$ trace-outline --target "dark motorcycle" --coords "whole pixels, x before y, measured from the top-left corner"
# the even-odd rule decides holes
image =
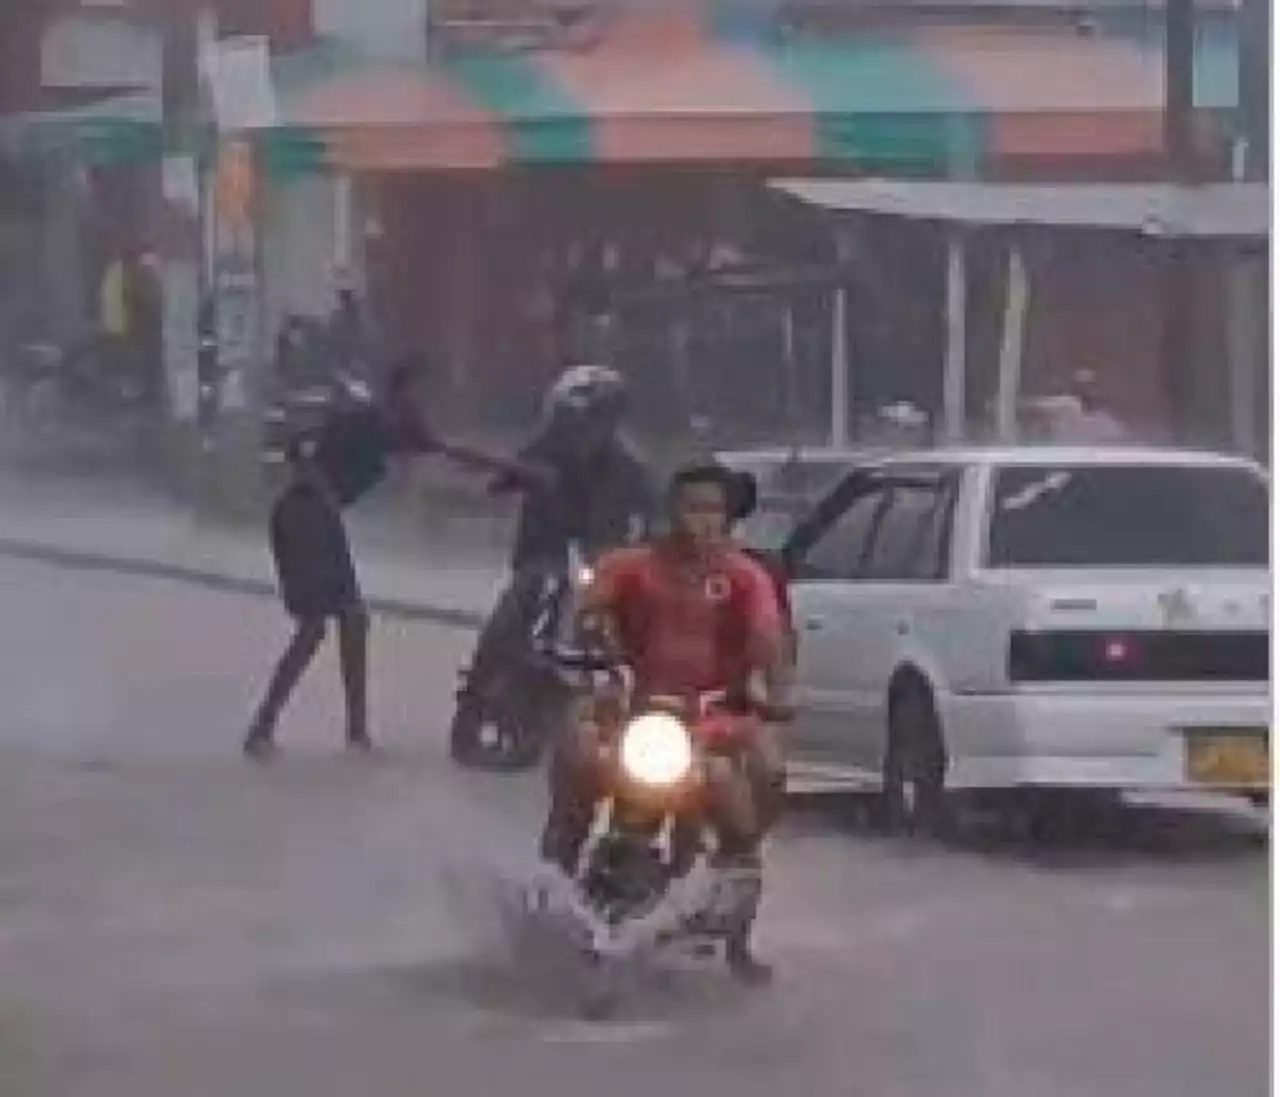
[[[61,384],[67,355],[65,349],[53,342],[32,340],[19,343],[9,348],[3,357],[4,400],[6,413],[15,420],[35,422],[49,399],[61,399]]]
[[[578,594],[591,579],[591,570],[575,546],[563,571],[549,571],[542,577],[525,637],[513,637],[512,651],[502,670],[473,695],[468,688],[466,671],[449,731],[451,757],[462,766],[515,772],[537,766],[565,713],[570,691],[555,654],[575,615]]]
[[[597,720],[606,731],[600,749],[608,794],[598,802],[590,835],[581,853],[564,910],[558,910],[550,891],[535,888],[529,899],[531,910],[565,922],[584,962],[586,981],[585,1011],[595,1018],[611,1013],[620,998],[625,970],[645,956],[666,949],[681,949],[704,956],[750,928],[760,901],[762,881],[758,857],[712,867],[709,856],[718,845],[706,811],[706,789],[717,768],[735,771],[729,778],[744,780],[742,734],[752,716],[729,704],[725,692],[708,693],[696,698],[633,697],[628,674],[610,671],[611,683],[597,707]]]
[[[69,452],[128,454],[135,445],[140,447],[151,419],[152,399],[140,361],[114,340],[92,337],[67,345],[37,339],[15,345],[3,357],[3,392],[4,414],[10,438],[26,443],[52,444]]]
[[[352,370],[343,367],[337,361],[331,339],[322,321],[312,317],[290,316],[285,319],[276,343],[276,385],[267,402],[264,414],[264,460],[269,464],[282,464],[292,441],[319,428],[341,407],[372,400],[371,387]]]

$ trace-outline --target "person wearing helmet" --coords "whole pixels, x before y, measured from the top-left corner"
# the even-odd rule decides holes
[[[576,543],[588,557],[646,533],[654,508],[654,491],[646,464],[620,432],[627,407],[626,383],[616,371],[599,365],[574,366],[559,377],[545,397],[543,421],[537,433],[515,456],[525,475],[500,474],[489,486],[492,494],[520,493],[522,497],[510,563],[511,578],[482,629],[469,668],[464,674],[450,740],[456,759],[469,762],[480,755],[479,734],[486,721],[485,698],[489,686],[509,663],[524,657],[546,579],[565,574],[571,545]]]

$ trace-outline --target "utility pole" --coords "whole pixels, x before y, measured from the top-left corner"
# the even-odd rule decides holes
[[[183,470],[183,483],[199,506],[208,494],[203,446],[203,402],[199,395],[204,288],[201,230],[201,184],[198,118],[200,113],[199,53],[196,6],[192,2],[164,3],[154,0],[145,8],[162,38],[162,99],[166,169],[174,181],[165,197],[168,229],[164,243],[163,263],[166,304],[166,370],[171,391],[169,433],[176,466]]]
[[[1163,274],[1164,282],[1162,358],[1170,416],[1175,441],[1187,441],[1187,433],[1197,425],[1193,414],[1195,353],[1195,279],[1194,252],[1187,240],[1172,238],[1167,243]],[[1197,170],[1194,103],[1194,71],[1196,31],[1195,0],[1165,0],[1165,91],[1163,120],[1165,175],[1169,182],[1185,186],[1195,182]]]
[[[1224,249],[1228,275],[1226,329],[1230,384],[1230,413],[1231,443],[1243,453],[1259,458],[1270,449],[1271,372],[1270,368],[1269,247],[1267,241],[1227,245]],[[1270,88],[1271,0],[1242,0],[1240,11],[1239,106],[1238,157],[1233,167],[1235,177],[1249,183],[1266,183],[1270,177]]]
[[[1195,0],[1166,0],[1164,139],[1168,172],[1175,182],[1193,183],[1196,165],[1194,131],[1194,72],[1196,25],[1195,16]]]
[[[1271,115],[1270,108],[1271,66],[1270,60],[1271,38],[1271,0],[1241,0],[1239,99],[1243,135],[1245,139],[1244,178],[1255,183],[1269,180]]]

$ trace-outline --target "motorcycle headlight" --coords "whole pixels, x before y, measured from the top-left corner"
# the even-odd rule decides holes
[[[674,785],[688,774],[693,764],[693,746],[688,730],[679,719],[667,713],[646,713],[635,718],[626,725],[621,736],[619,757],[623,771],[632,779],[643,784],[660,787]]]

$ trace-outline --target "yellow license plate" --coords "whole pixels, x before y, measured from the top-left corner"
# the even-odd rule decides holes
[[[1185,731],[1187,778],[1194,783],[1223,787],[1269,787],[1271,782],[1269,736],[1264,729],[1236,729],[1226,730],[1194,729]]]

